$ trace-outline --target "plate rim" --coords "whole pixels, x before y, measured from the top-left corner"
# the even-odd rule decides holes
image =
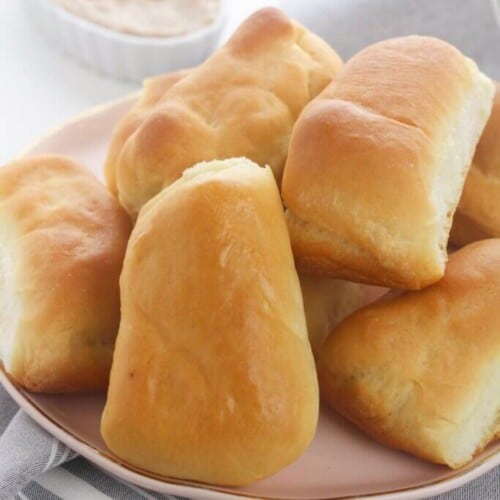
[[[169,488],[168,494],[184,496],[197,495],[197,498],[210,500],[225,499],[229,500],[255,498],[274,500],[278,498],[244,493],[230,493],[216,486],[168,478],[164,479],[132,467],[111,455],[104,454],[66,429],[45,412],[37,403],[30,399],[18,385],[8,377],[0,360],[0,383],[16,403],[39,425],[71,449],[78,448],[79,454],[104,471],[122,480],[130,482],[147,489],[155,489],[144,483],[144,480]],[[421,485],[362,495],[327,497],[321,500],[369,499],[374,500],[418,499],[450,491],[468,483],[500,465],[500,448],[488,454],[477,462],[456,471],[450,476]],[[132,103],[140,97],[140,90],[97,106],[76,115],[67,121],[44,134],[19,154],[16,159],[30,155],[39,145],[69,127],[109,111],[128,102]]]

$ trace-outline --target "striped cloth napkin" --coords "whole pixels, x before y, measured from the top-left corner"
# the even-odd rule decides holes
[[[500,79],[500,0],[307,0],[281,0],[280,6],[298,20],[330,42],[345,59],[365,45],[384,38],[414,33],[434,35],[449,40],[478,62],[482,70],[494,78]],[[15,498],[22,499],[52,500],[57,499],[86,500],[115,498],[132,500],[141,498],[156,499],[175,498],[160,495],[119,481],[108,476],[82,458],[75,458],[76,454],[43,430],[18,408],[0,386],[0,500]],[[500,466],[482,477],[455,491],[436,497],[441,500],[500,500]]]
[[[20,410],[4,389],[0,385],[0,500],[9,500],[13,498],[17,500],[56,500],[60,499],[77,500],[125,499],[130,500],[140,499],[177,500],[181,498],[162,495],[122,482],[109,476],[82,458],[77,458],[77,454],[49,434]]]

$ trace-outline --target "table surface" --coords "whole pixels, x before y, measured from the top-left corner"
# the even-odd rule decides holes
[[[102,75],[62,54],[57,47],[50,44],[30,21],[21,0],[0,0],[0,166],[11,161],[38,138],[83,111],[136,90],[141,85],[128,82],[118,81]],[[244,2],[228,2],[230,10],[228,22],[221,38],[222,43],[240,22],[252,11],[266,5],[273,5],[277,2],[261,0],[248,0]]]

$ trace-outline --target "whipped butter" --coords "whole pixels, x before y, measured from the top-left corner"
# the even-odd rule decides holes
[[[73,14],[109,29],[138,36],[157,37],[168,37],[181,35],[196,31],[214,22],[218,14],[220,6],[220,0],[50,0]]]

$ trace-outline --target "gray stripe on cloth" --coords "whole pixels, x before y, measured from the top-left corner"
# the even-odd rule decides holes
[[[92,485],[93,487],[112,498],[118,498],[122,500],[136,500],[139,496],[136,491],[124,484],[109,476],[96,467],[91,465],[84,458],[78,458],[63,465],[64,469]]]
[[[118,498],[121,500],[136,500],[142,498],[153,498],[157,500],[190,500],[185,497],[180,497],[161,494],[132,485],[123,482],[110,476],[91,464],[86,460],[80,457],[63,465],[64,469],[90,484],[101,492],[113,498]]]
[[[476,480],[472,481],[464,486],[449,492],[433,497],[433,500],[476,500],[479,498],[482,500],[500,500],[500,467],[497,467]],[[478,494],[480,491],[480,497]]]
[[[41,486],[35,482],[30,482],[28,486],[23,489],[22,494],[18,494],[15,498],[21,500],[26,500],[24,499],[33,500],[62,500],[61,498],[45,488]]]
[[[52,465],[54,467],[61,465],[67,462],[72,460],[78,456],[78,454],[63,444],[59,442],[59,447],[57,451],[56,456]]]
[[[10,421],[0,439],[0,450],[9,450],[0,454],[0,500],[9,499],[42,473],[59,463],[66,454],[66,447],[60,443],[48,433],[35,423],[23,411],[18,411]]]
[[[0,386],[0,436],[1,436],[19,409],[15,403],[2,386]]]

